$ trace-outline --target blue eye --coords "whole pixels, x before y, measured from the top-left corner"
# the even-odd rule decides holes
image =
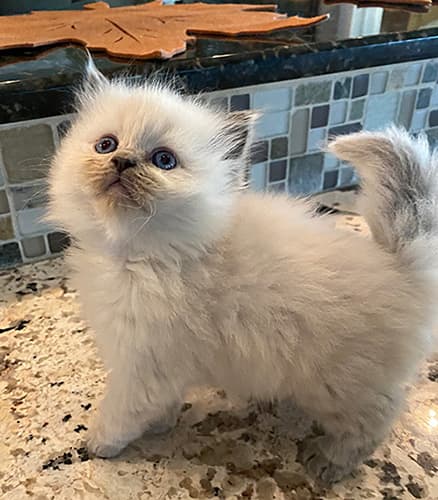
[[[95,149],[97,153],[102,154],[107,154],[112,152],[116,150],[118,146],[118,141],[116,137],[112,136],[105,136],[101,138],[100,138],[96,144],[95,145]]]
[[[152,154],[151,159],[152,163],[157,167],[164,170],[171,170],[177,166],[177,160],[174,154],[168,150],[163,149],[157,150]]]

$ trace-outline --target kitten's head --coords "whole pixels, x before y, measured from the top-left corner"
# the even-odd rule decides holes
[[[245,112],[228,114],[210,108],[197,99],[184,97],[158,83],[136,85],[122,80],[108,81],[91,63],[88,68],[86,80],[78,98],[78,113],[53,162],[50,179],[51,218],[81,241],[98,242],[119,248],[129,247],[154,253],[162,251],[165,246],[190,249],[200,248],[219,235],[230,212],[234,195],[242,184],[254,118],[251,114]]]

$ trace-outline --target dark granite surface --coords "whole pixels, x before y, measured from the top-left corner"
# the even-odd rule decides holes
[[[438,27],[429,27],[438,16],[438,11],[436,7],[427,15],[390,11],[385,11],[379,33],[372,36],[364,36],[364,32],[354,37],[346,37],[345,22],[340,20],[353,8],[346,4],[329,8],[313,0],[277,0],[279,10],[290,15],[312,16],[324,12],[331,12],[331,18],[320,26],[298,31],[283,31],[275,34],[249,38],[228,39],[214,38],[199,38],[186,52],[167,61],[157,61],[113,60],[102,54],[94,54],[98,67],[107,74],[126,71],[133,75],[146,75],[158,70],[170,75],[176,75],[189,90],[194,92],[224,89],[369,67],[398,62],[429,58],[438,56]],[[12,50],[0,52],[0,123],[5,123],[54,115],[68,112],[72,89],[79,81],[85,58],[83,49],[71,45],[56,48],[28,50]],[[253,0],[254,4],[262,1]]]

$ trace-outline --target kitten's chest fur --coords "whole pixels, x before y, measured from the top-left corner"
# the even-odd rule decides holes
[[[281,363],[274,338],[272,345],[263,338],[263,331],[267,332],[272,325],[272,316],[266,313],[269,303],[277,310],[277,322],[283,328],[290,328],[288,317],[281,318],[281,306],[275,303],[278,298],[274,291],[260,289],[261,283],[250,265],[242,277],[242,264],[239,259],[233,258],[229,240],[224,240],[198,259],[183,261],[180,266],[167,265],[153,260],[142,260],[117,264],[108,259],[83,253],[72,256],[77,270],[73,281],[80,293],[83,309],[86,317],[96,334],[96,340],[107,366],[112,367],[113,357],[131,346],[163,358],[163,352],[177,353],[179,359],[183,359],[188,371],[192,365],[204,366],[205,382],[215,384],[218,379],[222,385],[236,388],[236,378],[246,362],[252,366],[259,361],[270,374],[280,369]],[[260,381],[254,375],[250,380],[259,390],[264,376],[264,370],[260,370]],[[246,387],[244,392],[252,392],[252,387]],[[272,383],[267,389],[272,390]]]

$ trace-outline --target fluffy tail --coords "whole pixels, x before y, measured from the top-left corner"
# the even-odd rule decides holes
[[[362,132],[340,137],[329,144],[329,150],[342,160],[350,163],[357,169],[362,182],[361,210],[376,241],[387,251],[397,254],[405,265],[412,266],[421,271],[434,270],[438,269],[438,156],[431,152],[426,137],[415,139],[409,136],[407,132],[394,126],[382,132]]]

